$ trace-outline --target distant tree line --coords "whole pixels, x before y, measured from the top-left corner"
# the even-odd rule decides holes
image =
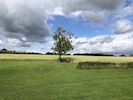
[[[0,52],[0,54],[35,54],[42,55],[42,53],[28,52],[20,52],[8,50],[4,48],[5,49],[1,49]],[[76,53],[72,55],[78,55],[81,56],[79,55],[84,56],[115,56],[111,54],[105,54],[95,53],[97,54],[89,53]],[[46,52],[48,53],[45,53],[45,55],[59,55],[56,53],[50,52]],[[123,57],[127,55],[122,54],[118,56]],[[130,54],[132,55],[128,55],[131,57],[133,57],[133,54]],[[70,55],[72,54],[64,54],[66,55]],[[62,55],[63,55],[63,54],[62,53]]]
[[[58,53],[48,52],[46,53],[44,54],[46,55],[58,55]],[[72,55],[70,54],[61,54],[64,55]]]
[[[95,53],[97,54],[91,53],[77,53],[73,55],[77,55],[90,56],[113,56],[115,55],[109,54],[105,54]]]
[[[4,48],[4,49],[1,50],[0,53],[5,53],[14,54],[16,52],[14,51],[10,51]]]
[[[41,55],[41,53],[29,52],[20,52],[8,50],[4,48],[5,49],[0,50],[0,53],[3,54],[37,54]]]
[[[92,53],[77,53],[73,54],[73,55],[77,56],[75,55],[84,56],[116,56],[112,54],[107,54],[95,53],[96,54]],[[57,53],[49,52],[48,52],[44,55],[59,55]],[[122,54],[118,56],[122,57],[126,57],[126,55]],[[128,56],[133,56],[133,54],[132,54]],[[64,54],[67,55],[72,55],[70,54]]]
[[[129,55],[132,57],[133,57],[133,54]]]
[[[122,54],[118,56],[122,57],[125,57],[127,55]]]
[[[75,55],[88,56],[113,56],[115,55],[107,54],[96,54],[84,53],[74,53],[76,54],[72,54]],[[46,55],[59,55],[57,53],[47,52]],[[68,55],[72,55],[70,54],[65,54]]]

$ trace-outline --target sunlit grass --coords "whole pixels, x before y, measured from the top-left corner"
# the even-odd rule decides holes
[[[133,82],[133,69],[113,69],[91,70],[80,70],[76,69],[77,63],[87,61],[94,62],[98,61],[99,62],[113,62],[117,63],[124,62],[122,63],[129,62],[133,62],[133,57],[112,57],[84,56],[61,56],[64,58],[71,58],[75,61],[72,63],[59,63],[56,61],[58,57],[57,55],[35,55],[13,54],[0,54],[0,100],[133,100],[133,90],[132,86]]]
[[[44,61],[12,61],[8,60],[6,61],[0,61],[0,100],[133,100],[133,87],[132,89],[133,81],[133,70],[131,69],[118,69],[90,70],[80,70],[76,69],[77,64],[75,63],[60,63],[53,61],[48,61],[50,62]]]
[[[116,57],[102,56],[61,56],[64,58],[73,58],[74,60],[74,62],[78,62],[82,61],[81,62],[85,61],[96,62],[98,61],[103,62],[113,62],[117,63],[126,62],[133,62],[133,57]],[[9,59],[24,60],[43,60],[56,61],[58,59],[58,55],[32,55],[18,54],[0,54],[0,60],[5,59]]]

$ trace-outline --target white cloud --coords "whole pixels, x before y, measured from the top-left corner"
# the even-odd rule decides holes
[[[69,16],[70,18],[74,18],[78,17],[82,15],[82,11],[75,11],[77,12],[72,12]]]
[[[3,43],[1,39],[0,42],[1,45]]]
[[[7,48],[18,47],[16,48],[23,47],[30,47],[31,43],[29,42],[20,41],[19,39],[7,38],[5,38],[1,36],[0,38],[1,44],[0,42],[1,46],[2,47]]]
[[[133,5],[129,5],[131,6],[123,7],[121,8],[116,11],[116,17],[121,18],[123,18],[133,15]]]
[[[128,16],[133,14],[133,5],[130,6],[128,6],[123,9],[123,12],[120,13],[123,14],[124,16]],[[124,12],[124,13],[123,13]]]
[[[78,51],[82,53],[84,52],[85,53],[103,53],[118,54],[133,54],[133,32],[130,33],[119,35],[98,36],[90,38],[83,37],[81,38],[77,38],[77,39],[74,44],[75,45],[75,49],[73,50]]]
[[[53,9],[55,10],[51,13],[54,15],[57,15],[64,16],[63,9],[62,7],[57,7]]]
[[[34,50],[28,49],[30,50],[26,50],[26,52],[29,52],[40,53],[40,51]]]
[[[125,33],[133,31],[133,25],[131,21],[127,20],[118,20],[114,25],[115,29],[116,27],[115,34],[125,34]]]
[[[14,51],[14,50],[24,52],[34,52],[41,53],[45,53],[49,51],[51,51],[51,47],[53,46],[53,42],[52,38],[46,38],[47,42],[43,43],[32,42],[31,44],[31,42],[27,42],[21,41],[18,39],[8,38],[10,37],[6,38],[3,38],[5,37],[0,36],[0,50],[4,48],[6,48],[6,49]]]

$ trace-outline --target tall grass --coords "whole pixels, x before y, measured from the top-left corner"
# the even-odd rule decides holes
[[[133,57],[110,57],[106,56],[108,57],[104,56],[106,57],[100,56],[62,56],[62,58],[72,58],[74,63],[75,61],[76,63],[81,61],[82,62],[88,61],[91,62],[99,62],[97,61],[104,62],[113,62],[117,63],[128,62],[133,62]],[[18,54],[0,54],[0,60],[6,60],[4,59],[14,60],[12,59],[17,60],[38,60],[42,61],[40,60],[47,61],[56,61],[58,59],[58,55],[32,55]]]

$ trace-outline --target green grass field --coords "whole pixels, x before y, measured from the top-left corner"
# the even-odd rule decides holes
[[[55,60],[59,57],[57,56],[33,55],[15,55],[3,54],[1,55],[0,56],[0,100],[133,100],[133,69],[113,69],[91,70],[80,70],[76,69],[77,63],[77,62],[82,61],[91,61],[112,62],[129,62],[133,61],[133,57],[99,57],[77,56],[72,56],[73,59],[74,57],[74,63],[57,63]],[[65,57],[71,57],[69,56],[62,56]],[[15,59],[13,60],[10,59]]]

